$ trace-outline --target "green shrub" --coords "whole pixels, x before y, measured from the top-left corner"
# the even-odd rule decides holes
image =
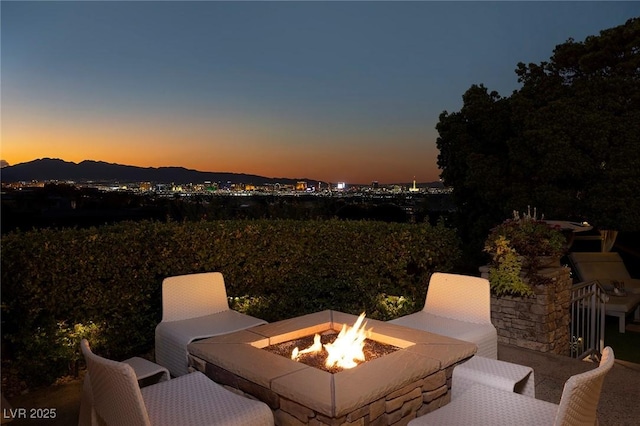
[[[491,256],[489,272],[489,279],[492,291],[497,295],[509,294],[519,296],[529,296],[534,294],[530,284],[542,284],[548,281],[544,278],[536,277],[541,265],[541,256],[559,259],[567,250],[566,239],[558,227],[552,226],[542,220],[538,220],[536,208],[532,216],[529,208],[528,213],[521,215],[518,211],[513,211],[513,218],[506,220],[491,230],[485,242],[484,251]],[[527,278],[529,284],[523,281],[523,276]]]
[[[30,385],[46,382],[67,373],[78,359],[77,343],[81,337],[91,337],[103,355],[117,360],[149,351],[154,346],[154,330],[161,317],[161,282],[167,276],[214,271],[223,272],[231,307],[269,321],[273,321],[326,309],[333,309],[355,314],[366,311],[370,318],[387,319],[414,308],[413,300],[423,300],[429,276],[435,271],[450,271],[459,257],[459,245],[455,231],[440,225],[369,222],[268,220],[236,220],[192,223],[169,223],[147,222],[123,223],[90,229],[38,230],[3,235],[1,257],[3,358],[10,358],[13,365]]]

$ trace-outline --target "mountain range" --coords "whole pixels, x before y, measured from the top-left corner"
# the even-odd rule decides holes
[[[201,183],[207,181],[216,182],[249,183],[257,185],[278,183],[285,184],[293,184],[298,181],[316,182],[316,180],[305,178],[272,178],[249,174],[222,172],[205,172],[179,167],[171,167],[147,168],[96,161],[86,160],[79,163],[68,162],[60,159],[44,158],[1,168],[0,178],[3,182],[38,181],[66,181],[85,182],[89,181],[108,182],[146,182],[183,184],[188,183]]]

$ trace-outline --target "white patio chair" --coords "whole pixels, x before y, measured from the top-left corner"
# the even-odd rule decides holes
[[[430,279],[424,307],[421,311],[395,319],[389,322],[438,334],[474,343],[479,347],[476,355],[497,360],[497,331],[491,322],[490,289],[489,280],[482,278],[456,274],[440,273],[434,273]]]
[[[440,425],[502,425],[506,426],[521,425],[597,425],[597,408],[605,375],[614,365],[614,353],[610,347],[605,347],[599,366],[592,370],[572,376],[565,382],[559,405],[500,389],[479,384],[474,385],[457,398],[441,408],[410,421],[409,426]]]
[[[218,272],[210,272],[168,277],[163,280],[162,289],[162,295],[163,315],[162,320],[155,329],[155,354],[157,363],[168,368],[171,374],[177,377],[188,373],[188,354],[187,345],[195,340],[237,331],[266,323],[266,321],[232,310],[229,307],[223,275]]]
[[[121,362],[131,366],[134,372],[139,386],[147,385],[169,380],[171,375],[166,368],[140,357],[133,357]],[[98,426],[99,422],[97,418],[93,404],[93,397],[91,389],[90,375],[87,371],[84,378],[80,404],[79,422],[78,423],[79,426]]]
[[[258,426],[274,424],[273,413],[266,404],[234,393],[207,378],[203,373],[196,372],[143,388],[139,388],[134,369],[128,364],[106,359],[91,352],[87,339],[82,339],[81,347],[91,379],[90,383],[96,416],[100,425],[115,426],[132,426],[165,425],[169,426],[214,425],[235,425],[239,426],[252,425]]]

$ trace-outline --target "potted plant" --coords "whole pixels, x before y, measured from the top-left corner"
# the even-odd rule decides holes
[[[548,225],[543,219],[538,220],[535,208],[532,216],[529,208],[527,213],[522,215],[515,210],[512,217],[492,229],[485,243],[484,251],[492,257],[489,267],[489,279],[492,289],[496,295],[507,294],[526,296],[533,294],[530,286],[522,278],[526,278],[530,284],[542,284],[536,278],[536,274],[541,268],[559,265],[560,258],[565,254],[567,246],[565,237],[559,228]]]

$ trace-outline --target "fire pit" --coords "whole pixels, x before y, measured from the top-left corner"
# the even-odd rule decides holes
[[[470,343],[393,324],[372,320],[367,321],[371,329],[368,339],[383,345],[394,346],[395,350],[351,368],[332,373],[266,350],[267,347],[330,331],[339,332],[345,324],[353,324],[358,320],[356,316],[334,311],[323,311],[317,313],[259,326],[237,332],[201,340],[189,345],[191,367],[202,371],[214,381],[239,390],[265,402],[272,408],[277,425],[317,424],[336,425],[358,422],[388,425],[434,410],[450,401],[449,391],[453,366],[471,357],[476,352],[476,346]]]
[[[373,340],[368,338],[371,331],[366,329],[365,315],[363,312],[352,328],[344,324],[341,332],[337,333],[333,330],[328,330],[323,333],[317,333],[313,336],[308,336],[277,344],[266,346],[264,350],[302,362],[307,365],[332,373],[342,372],[345,368],[354,368],[360,363],[369,361],[394,352],[400,348]],[[300,347],[305,348],[300,351]]]

